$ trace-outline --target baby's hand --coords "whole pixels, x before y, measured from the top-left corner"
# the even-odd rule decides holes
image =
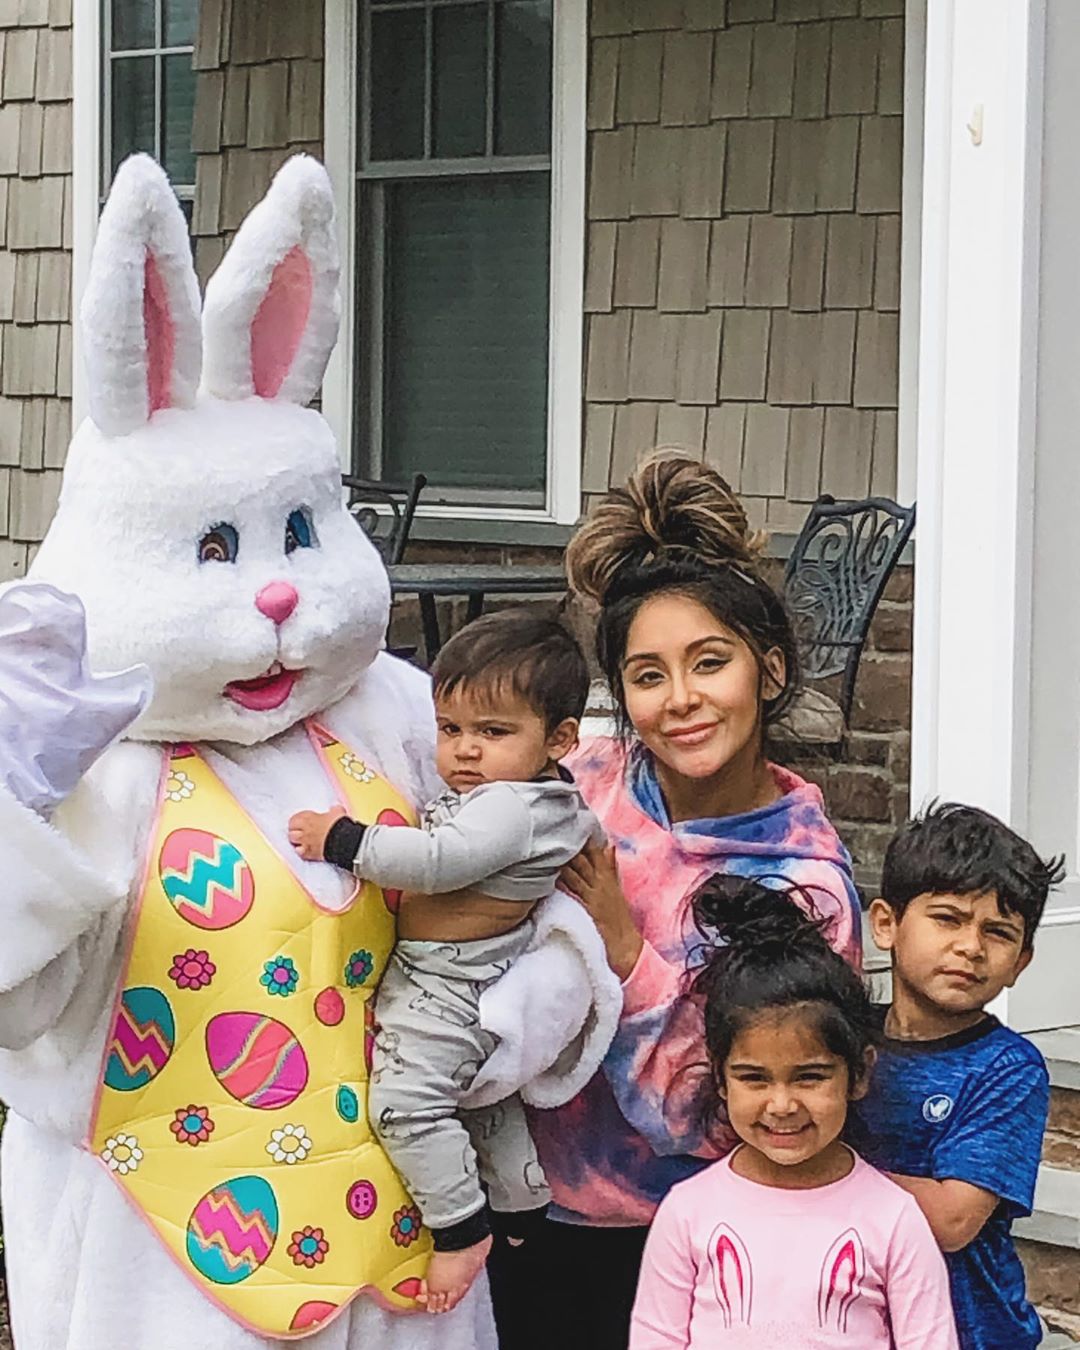
[[[324,847],[327,836],[334,823],[346,815],[346,811],[339,805],[323,812],[302,811],[292,816],[289,821],[288,832],[289,841],[303,859],[311,861],[322,861],[324,857]]]

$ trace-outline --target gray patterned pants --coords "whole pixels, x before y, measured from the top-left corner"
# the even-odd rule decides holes
[[[509,968],[528,943],[534,925],[530,919],[499,938],[457,943],[403,940],[398,943],[380,985],[375,1008],[378,1024],[369,1094],[369,1115],[388,1155],[403,1178],[429,1228],[446,1228],[476,1213],[484,1204],[483,1181],[492,1210],[513,1213],[539,1208],[551,1198],[527,1125],[521,1099],[515,1095],[487,1109],[467,1110],[458,1106],[496,1042],[479,1024],[479,999],[484,990]]]

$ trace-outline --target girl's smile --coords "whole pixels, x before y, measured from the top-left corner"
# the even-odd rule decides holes
[[[737,1033],[723,1069],[723,1091],[731,1127],[750,1148],[741,1150],[732,1165],[739,1174],[768,1185],[794,1189],[819,1186],[841,1178],[851,1169],[851,1155],[840,1140],[851,1098],[862,1095],[863,1084],[850,1085],[847,1063],[827,1047],[815,1024],[814,1009],[806,1004],[766,1010]]]

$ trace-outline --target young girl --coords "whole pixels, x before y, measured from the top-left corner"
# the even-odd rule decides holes
[[[754,881],[716,875],[693,898],[700,933],[713,938],[693,979],[693,996],[702,1002],[715,1109],[721,1103],[740,1143],[731,1154],[673,1188],[660,1206],[646,1242],[630,1337],[630,1350],[743,1347],[747,1350],[954,1350],[958,1346],[945,1265],[926,1221],[912,1198],[859,1158],[841,1139],[849,1102],[864,1095],[874,1058],[874,1020],[868,996],[856,972],[829,948],[816,923],[784,894]]]

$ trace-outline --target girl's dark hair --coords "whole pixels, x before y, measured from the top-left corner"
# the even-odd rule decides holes
[[[567,547],[566,563],[571,589],[600,605],[596,636],[597,659],[616,700],[619,730],[625,735],[630,729],[621,674],[631,624],[642,603],[665,591],[695,600],[748,643],[764,676],[764,654],[775,648],[783,654],[786,676],[783,691],[763,704],[763,725],[769,725],[781,715],[799,687],[799,659],[792,626],[783,601],[759,573],[759,556],[766,540],[763,532],[751,530],[741,502],[723,477],[711,467],[683,454],[661,451],[643,461],[622,487],[613,489],[599,501]]]
[[[786,1008],[804,1007],[824,1045],[847,1064],[850,1084],[857,1084],[866,1073],[866,1052],[879,1038],[878,1020],[860,975],[825,941],[826,922],[817,916],[810,893],[787,882],[781,890],[755,880],[717,873],[692,896],[693,916],[704,941],[694,954],[701,964],[691,972],[690,994],[703,1002],[706,1048],[713,1071],[709,1078],[712,1096],[706,1103],[707,1114],[715,1116],[721,1105],[718,1090],[724,1067],[737,1035],[763,1013]]]

